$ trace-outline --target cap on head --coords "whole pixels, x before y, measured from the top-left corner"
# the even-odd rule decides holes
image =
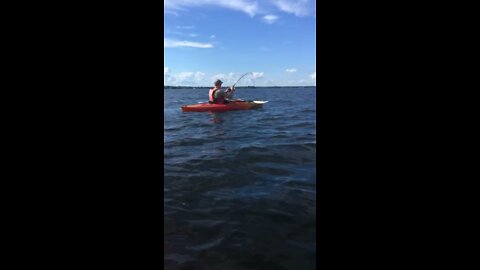
[[[217,84],[221,84],[224,83],[220,80],[216,80],[214,84],[217,85]]]

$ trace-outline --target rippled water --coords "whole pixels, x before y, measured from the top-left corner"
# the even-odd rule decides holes
[[[180,106],[207,100],[207,89],[164,89],[164,167],[165,173],[164,196],[164,265],[166,269],[315,269],[316,235],[316,88],[275,88],[270,89],[238,89],[235,97],[239,98],[271,101],[262,109],[247,111],[234,111],[222,113],[203,113],[181,112]]]

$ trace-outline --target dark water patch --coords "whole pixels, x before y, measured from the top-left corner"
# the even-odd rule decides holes
[[[315,269],[316,238],[316,181],[315,177],[316,149],[315,89],[241,89],[239,98],[269,100],[262,110],[246,111],[234,111],[223,113],[182,113],[180,105],[195,104],[206,99],[206,92],[197,90],[173,89],[165,91],[164,162],[165,177],[164,192],[164,265],[165,269]],[[311,97],[307,100],[301,99],[304,95]]]

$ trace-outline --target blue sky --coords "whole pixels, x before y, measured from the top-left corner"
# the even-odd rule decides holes
[[[244,73],[253,71],[254,76],[248,76],[237,85],[246,85],[267,86],[276,85],[281,86],[316,85],[316,4],[313,0],[164,0],[164,56],[164,73],[165,85],[210,86],[217,77],[227,84],[232,84]]]

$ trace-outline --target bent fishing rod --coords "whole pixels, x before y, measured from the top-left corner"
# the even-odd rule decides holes
[[[230,88],[232,92],[230,96],[230,98],[233,98],[233,96],[235,92],[234,88],[237,83],[243,78],[247,75],[252,74],[253,76],[253,73],[252,72],[248,72],[246,73],[239,78]]]
[[[252,72],[247,72],[249,73],[246,73],[239,78],[235,84],[233,84],[232,88],[243,78],[247,75],[250,74],[254,75],[253,74]]]

